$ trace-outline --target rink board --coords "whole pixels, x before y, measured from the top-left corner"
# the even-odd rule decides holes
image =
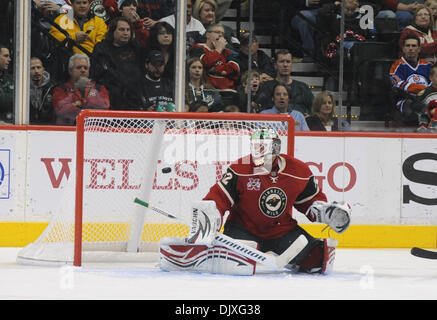
[[[413,246],[436,247],[437,209],[437,135],[380,133],[331,133],[299,132],[295,139],[295,156],[309,165],[329,200],[346,200],[353,208],[352,226],[344,235],[338,235],[331,231],[321,231],[323,226],[310,224],[304,216],[295,210],[292,215],[314,236],[339,238],[341,247],[408,247]],[[62,127],[2,126],[0,130],[1,145],[0,150],[0,246],[22,246],[31,241],[41,233],[57,206],[68,180],[74,179],[75,165],[75,128]]]

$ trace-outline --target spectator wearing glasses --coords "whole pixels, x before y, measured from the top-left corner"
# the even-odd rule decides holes
[[[190,57],[199,57],[203,65],[207,72],[207,78],[210,84],[219,90],[225,104],[225,105],[234,104],[238,104],[237,85],[240,75],[240,68],[235,55],[228,49],[226,49],[227,42],[224,36],[224,27],[220,24],[213,24],[208,27],[206,34],[206,42],[193,45],[190,49],[189,53]]]
[[[437,62],[437,31],[433,30],[433,26],[432,11],[427,7],[423,5],[420,5],[415,13],[413,18],[413,22],[404,29],[401,33],[399,41],[399,48],[403,48],[404,39],[409,35],[413,34],[419,37],[420,41],[420,58],[422,58],[433,63]]]
[[[175,67],[174,63],[175,57],[175,30],[171,25],[166,22],[157,22],[150,30],[150,36],[148,46],[146,47],[146,51],[149,52],[153,50],[156,50],[161,52],[164,58],[165,65],[164,72],[162,76],[166,78],[173,79]]]

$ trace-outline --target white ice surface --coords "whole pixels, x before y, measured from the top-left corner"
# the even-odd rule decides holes
[[[39,267],[18,265],[15,260],[19,248],[0,248],[0,300],[11,299],[93,299],[104,300],[108,299],[189,300],[281,300],[314,299],[437,299],[437,260],[428,260],[411,256],[408,249],[337,249],[334,271],[329,275],[292,274],[285,272],[269,272],[260,269],[260,273],[252,277],[163,272],[154,263],[125,265],[117,264],[87,264],[80,268],[70,267]]]

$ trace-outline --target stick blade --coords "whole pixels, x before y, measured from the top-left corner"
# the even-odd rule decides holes
[[[426,250],[421,248],[415,247],[413,247],[410,252],[411,252],[412,255],[422,258],[431,259],[437,259],[437,253],[436,251]]]
[[[307,239],[304,235],[300,235],[293,243],[289,248],[276,258],[276,263],[278,268],[280,269],[284,267],[300,253],[305,247],[308,243]]]

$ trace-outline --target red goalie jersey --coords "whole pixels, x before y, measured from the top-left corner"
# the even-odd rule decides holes
[[[301,161],[286,155],[281,154],[277,158],[270,173],[263,167],[256,167],[249,156],[238,160],[237,164],[232,164],[219,182],[212,187],[203,200],[214,200],[222,217],[228,209],[230,213],[227,219],[242,226],[251,233],[263,239],[279,238],[294,228],[298,224],[292,216],[292,206],[304,214],[314,201],[327,201],[325,194],[320,190],[316,180],[308,166]]]

